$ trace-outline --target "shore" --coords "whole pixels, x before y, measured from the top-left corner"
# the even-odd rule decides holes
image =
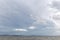
[[[0,36],[0,40],[60,40],[60,36],[8,36],[4,35],[6,36]]]

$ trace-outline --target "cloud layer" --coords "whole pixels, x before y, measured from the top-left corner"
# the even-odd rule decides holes
[[[54,11],[52,11],[53,9],[57,9],[60,10],[59,8],[60,4],[59,6],[60,3],[58,2],[53,1],[52,3],[52,0],[0,0],[0,34],[4,35],[2,34],[13,35],[55,35],[56,33],[56,36],[59,31],[60,30],[56,30],[56,27],[55,22],[51,16],[52,15],[54,15]],[[50,10],[50,9],[51,9],[52,10]]]

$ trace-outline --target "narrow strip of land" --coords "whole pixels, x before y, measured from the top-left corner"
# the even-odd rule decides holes
[[[33,36],[35,37],[31,36],[0,36],[0,40],[60,40],[60,36]]]

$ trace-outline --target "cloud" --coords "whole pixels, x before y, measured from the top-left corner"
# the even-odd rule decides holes
[[[50,9],[51,17],[52,20],[55,24],[54,29],[54,33],[52,34],[56,35],[60,35],[59,32],[60,34],[60,1],[58,0],[53,0],[53,1],[50,7],[51,11]]]
[[[58,11],[60,10],[60,1],[53,1],[52,3],[52,7],[59,10]]]
[[[28,29],[28,32],[25,33],[28,33],[24,35],[54,35],[55,31],[55,24],[50,20],[48,20],[44,19],[45,22],[38,22],[34,23],[32,27],[35,27],[35,29],[31,30]]]
[[[16,29],[13,31],[20,31],[23,32],[28,30],[26,29]]]
[[[54,16],[53,14],[53,19],[56,20],[60,20],[60,12],[56,13]]]
[[[53,12],[52,18],[55,23],[57,27],[55,27],[59,29],[60,24],[59,26],[60,22],[60,1],[55,0],[55,1],[52,2],[52,8],[56,10],[56,11]]]
[[[0,27],[1,29],[0,29],[1,34],[4,34],[5,33],[5,34],[13,35],[14,33],[15,35],[51,35],[52,34],[53,35],[54,32],[55,32],[55,29],[54,28],[56,27],[54,26],[55,25],[54,22],[49,18],[52,13],[49,11],[50,9],[48,9],[49,8],[49,2],[51,2],[50,0],[4,0],[2,1],[2,0],[0,0]],[[30,29],[33,29],[33,30],[30,30]],[[23,32],[20,32],[20,31],[23,31]],[[18,29],[21,28],[21,29]],[[7,31],[7,30],[9,30]],[[5,30],[5,31],[4,30]],[[18,32],[19,31],[19,32]],[[27,31],[27,32],[26,32]]]
[[[10,1],[6,1],[6,5],[3,3],[4,5],[2,6],[2,5],[0,5],[1,7],[3,7],[3,8],[1,8],[1,11],[5,11],[0,13],[1,15],[0,15],[0,25],[5,26],[5,27],[8,26],[8,27],[24,27],[24,26],[26,27],[30,25],[35,21],[30,17],[30,13],[32,13],[32,11],[29,9],[29,7],[26,6],[26,5],[23,5],[23,4],[18,4],[17,2],[16,3],[12,0],[10,4]],[[7,6],[5,7],[5,6]],[[12,4],[11,4],[12,3]],[[18,5],[17,4],[18,4]],[[5,5],[5,6],[4,5]],[[2,14],[3,13],[3,14]]]
[[[13,31],[13,29],[18,28],[27,28],[27,27],[32,25],[32,24],[35,20],[30,17],[32,16],[30,16],[32,13],[31,9],[27,6],[29,5],[27,5],[20,0],[21,1],[16,0],[18,1],[14,0],[8,0],[10,1],[6,0],[2,0],[4,1],[0,0],[0,33],[2,34],[6,33],[4,34],[15,34],[16,32]],[[26,31],[28,31],[23,29],[19,29],[17,30],[24,31],[22,30]],[[17,33],[17,34],[18,34],[19,33]]]
[[[29,29],[36,29],[36,27],[34,26],[30,26]]]

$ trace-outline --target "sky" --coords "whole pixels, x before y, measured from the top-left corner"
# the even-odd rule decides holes
[[[60,35],[60,1],[58,0],[0,0],[0,35],[49,35],[47,36],[51,35],[49,36],[54,35]]]

